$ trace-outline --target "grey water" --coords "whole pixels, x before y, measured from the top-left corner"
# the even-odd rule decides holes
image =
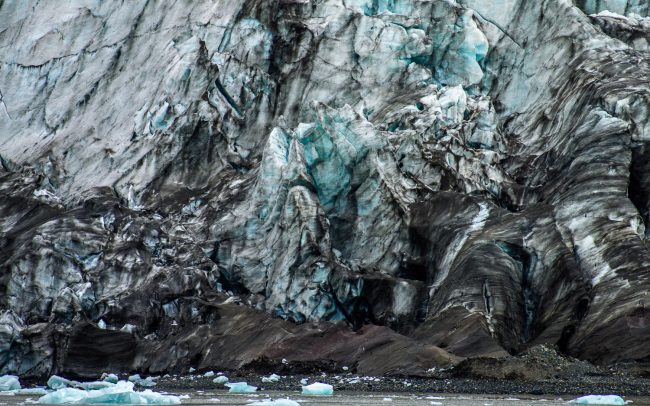
[[[521,406],[525,405],[542,406],[566,406],[576,397],[551,395],[542,396],[524,395],[509,396],[505,395],[446,394],[418,393],[409,394],[401,393],[370,393],[345,391],[335,392],[333,396],[323,397],[315,397],[303,396],[297,392],[276,392],[272,391],[254,394],[238,395],[221,392],[204,391],[191,394],[189,399],[183,399],[183,404],[202,405],[246,405],[256,402],[288,398],[303,405],[315,406],[328,405],[345,405],[368,406],[372,405],[393,406],[433,406],[437,405],[452,406]],[[633,406],[644,405],[650,405],[650,397],[625,397],[628,404]]]
[[[172,393],[182,397],[182,404],[193,405],[249,405],[253,403],[287,398],[304,405],[314,406],[329,405],[349,405],[368,406],[372,405],[395,406],[433,406],[437,405],[454,406],[514,406],[531,405],[546,406],[567,405],[574,397],[569,396],[543,395],[539,396],[525,395],[510,396],[506,395],[444,394],[418,393],[409,394],[401,393],[371,393],[340,391],[331,396],[324,397],[304,396],[297,392],[267,391],[263,393],[247,394],[232,394],[221,391],[189,391]],[[0,396],[0,406],[31,405],[37,402],[38,397],[32,396]],[[643,405],[650,405],[650,397],[626,397],[627,403],[634,406]]]

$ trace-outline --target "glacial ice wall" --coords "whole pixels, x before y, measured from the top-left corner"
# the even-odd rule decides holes
[[[650,264],[646,228],[650,219],[648,42],[650,31],[643,2],[585,1],[534,2],[511,0],[378,0],[132,1],[123,3],[74,0],[63,5],[8,0],[0,4],[0,256],[0,373],[40,374],[70,370],[83,374],[100,367],[166,369],[190,362],[241,364],[190,347],[175,341],[176,334],[223,328],[246,319],[219,305],[239,303],[294,323],[344,321],[357,331],[367,324],[383,325],[424,346],[437,346],[459,356],[519,352],[536,343],[556,344],[563,352],[601,363],[648,358],[649,315],[645,306]],[[84,366],[77,345],[91,341],[119,355],[106,364],[100,352]],[[265,320],[268,342],[299,331]],[[172,358],[146,362],[135,355],[165,347]],[[104,330],[95,328],[100,318],[109,326]],[[222,349],[238,344],[224,339]]]

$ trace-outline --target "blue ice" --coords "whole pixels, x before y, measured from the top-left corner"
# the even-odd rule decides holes
[[[235,383],[228,383],[224,385],[228,387],[229,387],[229,392],[232,393],[251,393],[256,392],[258,388],[254,386],[248,385],[247,382],[237,382]]]
[[[570,403],[580,404],[601,405],[625,405],[626,403],[623,398],[617,395],[587,395],[589,396],[584,396],[571,401]]]
[[[73,388],[66,388],[60,389],[39,398],[38,402],[45,404],[181,404],[180,400],[177,396],[165,395],[147,390],[140,392],[133,391],[134,385],[132,382],[120,381],[118,383],[106,388],[95,390],[85,390]]]
[[[10,375],[6,375],[4,376],[0,376],[0,392],[3,391],[9,391],[21,389],[21,386],[19,380],[17,376]]]

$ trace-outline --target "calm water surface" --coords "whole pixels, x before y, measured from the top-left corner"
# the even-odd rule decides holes
[[[244,405],[269,399],[288,398],[298,402],[302,405],[316,406],[323,405],[353,405],[364,406],[369,405],[396,406],[433,406],[437,405],[460,406],[520,406],[524,405],[543,406],[567,405],[573,397],[543,396],[534,396],[470,395],[448,394],[386,394],[351,392],[341,391],[329,397],[315,397],[303,396],[297,392],[282,392],[266,391],[262,393],[239,395],[231,394],[221,391],[197,391],[184,393],[190,397],[182,399],[183,404],[200,405]],[[0,406],[33,405],[39,397],[33,396],[0,396]],[[629,397],[625,400],[632,401],[631,406],[650,405],[650,397]],[[183,395],[183,393],[174,393],[178,395]]]

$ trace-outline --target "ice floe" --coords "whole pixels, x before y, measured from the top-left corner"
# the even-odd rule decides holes
[[[333,386],[328,384],[316,382],[310,385],[302,386],[302,395],[312,395],[329,396],[333,394]]]

